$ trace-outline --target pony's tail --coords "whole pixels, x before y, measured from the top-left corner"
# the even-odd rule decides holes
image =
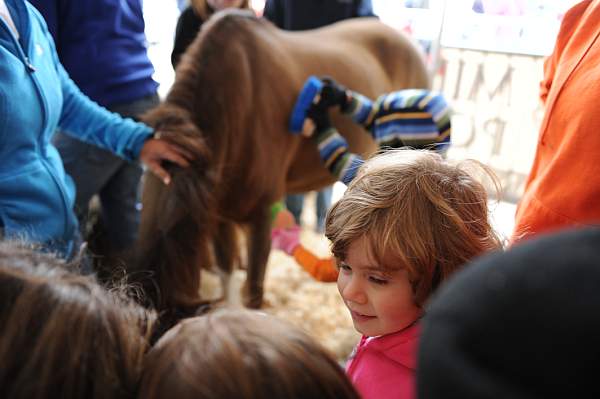
[[[214,179],[210,170],[211,152],[200,131],[186,111],[165,103],[145,116],[144,121],[162,133],[160,137],[184,148],[195,157],[188,168],[182,168],[174,164],[165,165],[172,177],[170,185],[165,185],[149,172],[145,174],[142,215],[138,240],[135,251],[134,268],[131,278],[141,286],[144,292],[144,300],[145,304],[170,313],[186,309],[193,310],[202,303],[199,295],[201,262],[207,259],[207,246],[204,237],[213,224],[210,210],[214,208]]]

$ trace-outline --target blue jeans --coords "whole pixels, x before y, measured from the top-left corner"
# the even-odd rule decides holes
[[[332,194],[332,185],[317,192],[316,205],[316,209],[317,223],[316,228],[319,233],[324,231],[325,220],[327,212],[331,204]],[[301,216],[303,208],[304,198],[304,194],[291,194],[286,196],[285,200],[287,209],[292,213],[297,224],[301,225]]]
[[[177,0],[177,6],[179,10],[179,11],[183,11],[189,4],[188,0]]]
[[[131,247],[136,239],[140,216],[140,194],[139,185],[142,173],[142,169],[139,163],[129,162],[107,151],[68,136],[58,131],[53,141],[61,155],[66,172],[74,179],[76,189],[75,212],[79,220],[81,230],[84,231],[88,216],[89,202],[96,193],[100,198],[101,210],[100,218],[108,238],[111,252],[120,252]],[[108,108],[123,116],[135,119],[148,110],[159,104],[158,94],[154,94],[127,104],[120,104]]]

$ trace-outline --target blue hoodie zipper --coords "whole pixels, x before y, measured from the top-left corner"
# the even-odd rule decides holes
[[[47,126],[48,122],[48,111],[46,102],[42,92],[41,87],[34,75],[36,69],[31,62],[24,49],[23,46],[29,43],[29,37],[31,32],[31,28],[30,24],[21,27],[24,31],[19,30],[23,44],[17,39],[4,20],[0,17],[0,24],[10,37],[17,51],[17,55],[21,60],[27,69],[36,89],[41,104],[42,112],[42,126]],[[67,196],[62,185],[60,183],[58,178],[49,167],[45,158],[45,154],[40,154],[40,158],[62,195],[61,201],[63,206],[64,228],[63,233],[63,237],[67,242],[71,240],[66,236],[69,231],[69,217],[70,211],[66,200]],[[38,148],[43,148],[43,135],[41,133]],[[24,1],[22,4],[29,18],[29,12],[26,8]],[[21,25],[22,19],[18,19],[19,25]]]

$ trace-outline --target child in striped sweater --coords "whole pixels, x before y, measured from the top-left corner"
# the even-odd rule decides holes
[[[364,161],[361,157],[348,151],[348,144],[331,123],[329,117],[329,108],[338,106],[343,114],[347,115],[370,132],[373,139],[380,148],[410,147],[416,149],[430,149],[440,153],[445,153],[450,143],[451,126],[450,121],[450,110],[445,99],[441,94],[424,89],[407,89],[385,94],[372,101],[359,93],[349,90],[330,79],[322,79],[323,85],[319,95],[315,96],[312,104],[307,113],[302,134],[308,137],[312,136],[316,140],[321,158],[325,165],[336,178],[347,185],[353,178],[358,167]]]
[[[373,101],[358,93],[347,89],[328,78],[322,80],[323,85],[320,94],[315,97],[303,125],[302,135],[315,138],[321,159],[330,172],[339,180],[348,185],[354,177],[363,160],[359,155],[349,152],[347,142],[331,124],[328,113],[330,107],[339,107],[343,114],[350,116],[354,121],[367,129],[380,148],[394,148],[408,146],[417,149],[429,149],[444,154],[450,143],[450,112],[447,102],[441,94],[422,89],[410,89],[397,91],[382,95]],[[289,254],[316,280],[326,282],[335,282],[339,273],[333,258],[319,258],[299,243],[299,227],[281,221],[291,219],[285,216],[287,211],[279,203],[272,208],[277,210],[273,216],[272,246]]]

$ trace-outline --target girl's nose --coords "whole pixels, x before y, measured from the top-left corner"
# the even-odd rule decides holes
[[[367,301],[367,296],[358,277],[353,276],[348,279],[347,283],[343,288],[341,293],[344,300],[352,302],[359,304],[365,304]]]

